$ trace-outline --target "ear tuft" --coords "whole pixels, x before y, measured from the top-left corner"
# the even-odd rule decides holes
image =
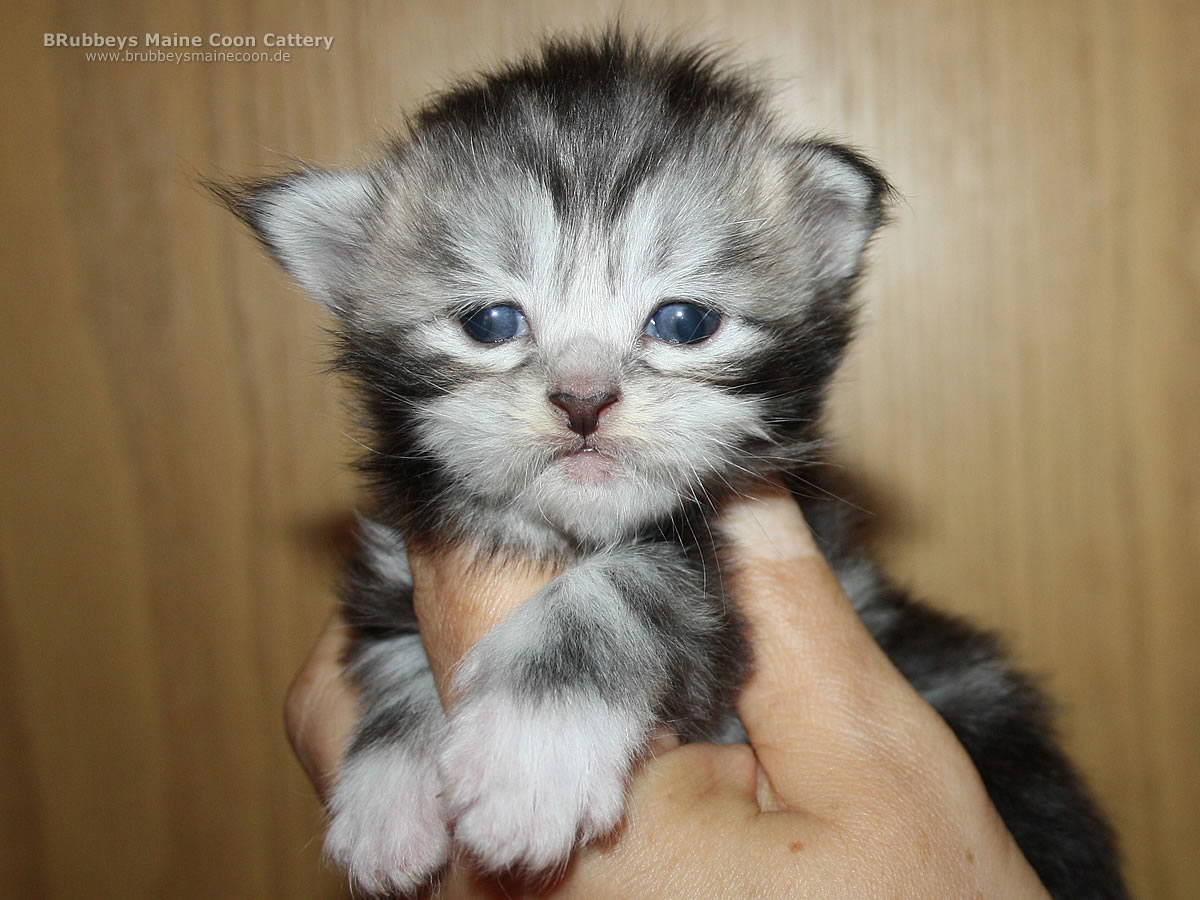
[[[382,191],[371,173],[362,171],[309,169],[263,179],[206,185],[212,194],[250,228],[271,255],[310,294],[337,313],[346,314],[353,292],[353,278],[366,252],[371,223],[381,204]]]
[[[860,270],[862,254],[874,232],[886,220],[886,208],[893,192],[886,179],[864,156],[846,146],[824,141],[804,141],[788,145],[792,166],[792,197],[799,215],[799,225],[806,244],[814,249],[816,273],[820,280],[841,281],[855,277]]]

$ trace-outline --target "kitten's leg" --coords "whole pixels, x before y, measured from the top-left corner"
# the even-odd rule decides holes
[[[902,594],[878,583],[874,595],[855,597],[863,618],[895,665],[950,726],[971,757],[992,800],[1013,837],[1051,895],[1059,900],[1122,900],[1126,897],[1114,838],[1074,768],[1057,744],[1048,707],[1042,694],[1011,667],[994,637],[906,599]]]
[[[349,656],[348,673],[359,689],[364,711],[341,764],[329,801],[331,820],[324,847],[328,856],[347,871],[356,886],[373,893],[408,893],[428,883],[449,858],[450,841],[440,794],[441,784],[436,765],[436,750],[446,723],[412,611],[411,584],[403,547],[396,535],[372,523],[364,523],[362,557],[351,570],[343,613],[359,634]]]
[[[440,763],[456,841],[468,847],[487,868],[544,872],[565,863],[575,844],[611,832],[622,818],[628,772],[662,714],[664,698],[687,666],[680,654],[696,656],[704,666],[715,655],[704,648],[727,623],[704,609],[702,577],[681,561],[679,551],[640,547],[595,556],[569,569],[486,636],[466,657],[455,683],[459,699],[451,711]],[[674,602],[675,616],[646,607],[651,597],[661,607]],[[673,641],[664,640],[663,627],[673,628]],[[699,710],[715,702],[699,699]]]

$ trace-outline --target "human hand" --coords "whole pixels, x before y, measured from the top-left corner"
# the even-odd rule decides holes
[[[563,878],[546,891],[480,878],[465,864],[456,864],[441,885],[440,897],[520,896],[523,889],[557,898],[648,897],[1047,897],[990,801],[975,768],[946,725],[897,672],[862,624],[815,545],[794,501],[779,491],[730,504],[721,523],[737,564],[729,582],[749,626],[756,668],[737,705],[751,745],[691,745],[670,749],[662,742],[634,775],[627,822],[617,839],[579,850]],[[453,549],[436,554],[411,553],[418,617],[443,698],[453,664],[487,631],[555,574],[522,566],[467,566],[466,550]],[[287,722],[294,748],[318,791],[323,793],[357,717],[357,703],[336,662],[347,636],[336,618],[327,627],[289,693]]]

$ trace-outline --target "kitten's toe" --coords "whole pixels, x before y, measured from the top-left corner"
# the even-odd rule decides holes
[[[409,894],[429,885],[449,858],[450,840],[443,806],[440,799],[441,783],[433,760],[396,745],[383,745],[353,754],[343,766],[331,798],[331,823],[325,839],[325,855],[346,870],[355,886],[372,894]]]
[[[572,698],[570,702],[518,701],[493,693],[461,703],[453,715],[440,762],[456,842],[468,848],[483,866],[492,871],[517,870],[532,874],[551,872],[566,862],[575,846],[614,831],[623,815],[629,766],[644,742],[640,720],[594,698]]]

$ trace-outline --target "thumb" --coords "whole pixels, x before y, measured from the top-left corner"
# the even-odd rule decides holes
[[[811,805],[814,797],[827,795],[832,782],[855,770],[845,764],[861,758],[864,726],[910,691],[869,633],[819,550],[791,494],[777,487],[752,498],[738,499],[723,514],[721,527],[733,553],[732,588],[749,628],[755,668],[738,701],[738,711],[752,744],[777,796],[788,806]]]

